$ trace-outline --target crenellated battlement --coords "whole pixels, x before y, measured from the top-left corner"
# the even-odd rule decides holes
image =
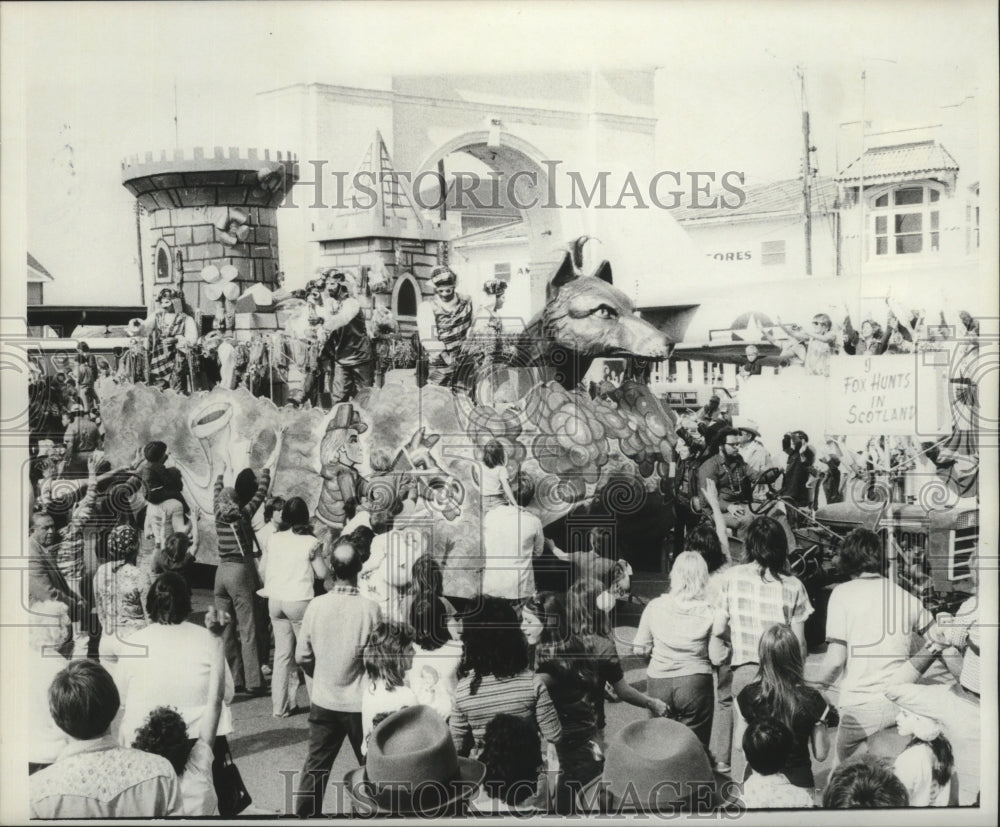
[[[142,155],[134,154],[122,160],[123,181],[136,177],[161,172],[166,165],[179,171],[192,171],[200,169],[246,169],[248,164],[271,163],[293,164],[298,162],[297,154],[287,151],[266,149],[217,146],[211,149],[204,147],[196,147],[188,149],[161,150],[158,154],[149,150]],[[153,172],[148,168],[156,168]]]
[[[219,295],[210,291],[202,273],[228,267],[235,271],[231,280],[240,295],[254,283],[274,287],[278,268],[278,235],[276,210],[299,177],[297,156],[292,152],[233,147],[195,147],[189,150],[166,150],[127,157],[122,162],[122,182],[150,217],[142,242],[151,259],[151,296],[161,284],[181,284],[188,305],[210,316],[219,310]]]

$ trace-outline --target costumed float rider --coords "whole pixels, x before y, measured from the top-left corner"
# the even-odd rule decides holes
[[[333,377],[331,391],[331,404],[335,405],[353,399],[361,387],[373,387],[373,350],[361,304],[353,294],[344,273],[336,272],[329,276],[327,282],[327,294],[330,301],[323,319],[323,330],[326,337],[323,353],[333,364]]]
[[[429,371],[428,381],[435,384],[449,386],[457,390],[459,357],[472,323],[473,309],[471,299],[456,292],[456,274],[446,266],[440,266],[433,269],[430,278],[436,294],[432,299],[423,301],[418,308],[417,321],[421,344],[427,355]]]
[[[175,302],[181,297],[173,288],[162,288],[157,297],[157,308],[154,314],[138,326],[138,333],[147,337],[149,360],[149,383],[161,389],[171,388],[177,390],[182,389],[182,379],[186,376],[192,381],[188,357],[191,349],[199,337],[194,318],[176,309]]]
[[[329,367],[329,358],[324,346],[326,339],[324,328],[328,314],[324,305],[324,294],[326,290],[326,279],[321,277],[307,281],[305,298],[308,306],[308,322],[310,329],[306,339],[298,344],[305,349],[301,354],[301,367],[304,375],[301,391],[290,398],[289,403],[297,407],[307,400],[313,401],[314,406],[318,404],[320,394],[325,384],[325,375]]]
[[[358,436],[368,429],[351,403],[338,404],[320,444],[320,471],[323,481],[316,509],[316,518],[325,525],[339,531],[352,516],[363,491],[365,481],[358,472],[357,467],[363,460],[363,453]]]

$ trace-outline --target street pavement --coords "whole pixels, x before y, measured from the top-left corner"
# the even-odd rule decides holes
[[[238,695],[232,703],[234,733],[229,738],[232,753],[254,803],[243,815],[265,814],[278,815],[294,812],[293,795],[308,749],[308,719],[305,686],[299,688],[297,703],[303,711],[288,718],[281,719],[272,717],[271,696],[257,697]],[[646,681],[645,664],[631,654],[631,642],[636,631],[635,625],[616,626],[615,634],[627,679],[637,690],[644,691]],[[606,702],[606,740],[630,722],[648,717],[648,711],[620,702]],[[328,788],[323,811],[328,814],[350,814],[349,805],[338,784],[332,783]],[[338,782],[358,764],[346,739],[331,772],[331,781]],[[813,763],[818,792],[825,786],[832,760],[835,731],[831,731],[831,749],[826,761]],[[195,622],[199,622],[212,599],[211,591],[196,588],[193,595]],[[640,596],[651,597],[662,591],[664,581],[657,579],[634,582],[632,590]],[[818,671],[823,654],[814,651],[807,659],[806,674],[809,678]],[[742,772],[742,766],[734,765],[734,774]],[[830,699],[836,704],[835,692]]]

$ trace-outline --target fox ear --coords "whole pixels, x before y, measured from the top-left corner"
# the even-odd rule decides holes
[[[597,267],[592,274],[592,276],[600,279],[609,284],[613,284],[612,275],[612,269],[610,264],[607,260],[603,260]]]
[[[579,276],[573,264],[572,258],[570,252],[564,253],[562,261],[547,285],[546,292],[546,298],[548,302],[554,299],[561,287],[577,279]]]

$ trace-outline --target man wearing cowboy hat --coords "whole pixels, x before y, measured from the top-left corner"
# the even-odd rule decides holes
[[[181,296],[173,288],[165,287],[157,294],[157,307],[154,313],[138,326],[137,335],[148,336],[149,362],[149,383],[166,390],[167,386],[179,391],[182,378],[187,371],[187,359],[177,357],[185,354],[198,339],[197,325],[192,317],[176,310],[175,303]]]
[[[346,522],[354,513],[364,482],[357,469],[363,461],[363,451],[359,441],[359,435],[368,429],[351,403],[341,403],[335,408],[319,446],[319,472],[324,479],[316,509],[316,517],[323,523],[333,529],[342,529]]]
[[[770,454],[760,439],[761,435],[757,424],[750,420],[737,420],[735,426],[744,439],[739,451],[747,466],[752,479],[756,480],[763,472],[772,466]]]
[[[429,358],[429,370],[428,381],[441,385],[454,385],[461,350],[472,324],[473,314],[472,302],[468,297],[457,293],[455,289],[457,278],[454,272],[446,266],[433,268],[430,279],[435,291],[434,298],[422,302],[418,308],[417,321],[421,343]]]
[[[344,783],[354,816],[395,816],[446,817],[466,814],[469,799],[475,795],[485,775],[485,765],[478,760],[458,757],[447,723],[430,706],[415,706],[405,708],[388,716],[375,728],[370,737],[366,764],[346,774]]]

